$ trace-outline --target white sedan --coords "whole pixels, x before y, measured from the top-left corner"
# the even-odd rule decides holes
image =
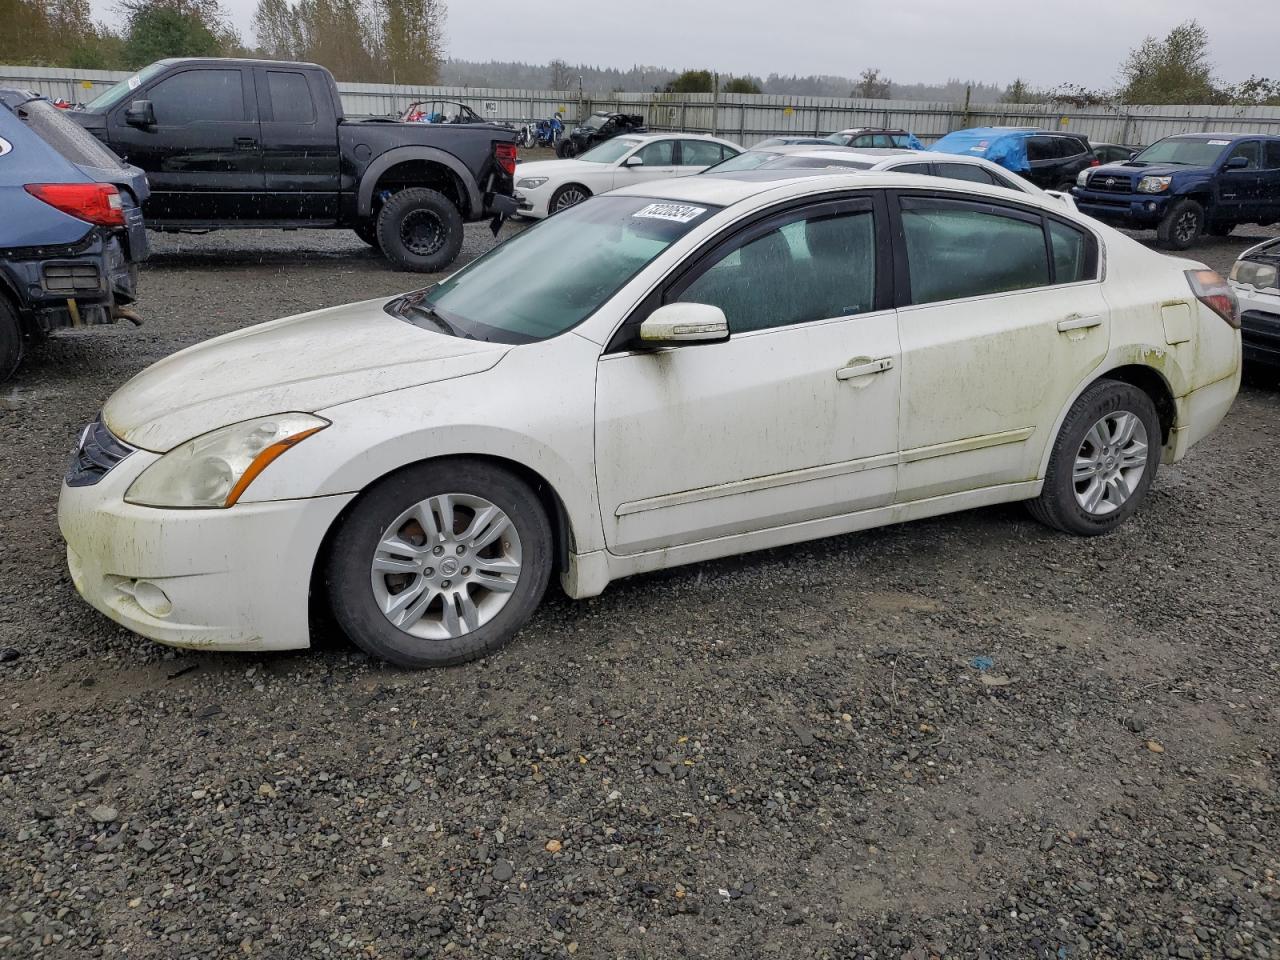
[[[350,639],[372,654],[410,667],[462,662],[505,644],[533,613],[554,573],[572,598],[593,597],[617,577],[992,504],[1025,500],[1044,523],[1081,536],[1109,533],[1139,509],[1161,464],[1178,461],[1222,420],[1238,391],[1241,347],[1237,304],[1225,279],[1198,263],[1167,257],[1058,204],[990,186],[891,173],[756,172],[645,184],[591,199],[513,237],[442,282],[408,295],[331,308],[242,330],[170,356],[123,385],[83,434],[60,496],[59,521],[75,586],[92,605],[141,635],[199,649],[260,650],[307,647],[313,611],[327,607]]]
[[[540,219],[581,202],[590,197],[622,187],[657,180],[692,175],[742,152],[740,147],[726,140],[701,135],[668,133],[664,134],[620,136],[602,143],[576,158],[520,163],[514,176],[519,215]]]

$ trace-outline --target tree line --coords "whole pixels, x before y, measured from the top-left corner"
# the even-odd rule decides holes
[[[106,69],[132,69],[168,56],[255,56],[318,62],[346,81],[572,90],[580,83],[589,92],[660,91],[675,93],[711,93],[718,79],[709,68],[676,70],[650,66],[615,69],[554,60],[544,65],[495,61],[482,63],[444,59],[445,0],[259,0],[253,21],[257,46],[246,47],[217,0],[119,0],[120,25],[116,30],[92,19],[88,0],[0,0],[0,63]],[[887,99],[1023,103],[1104,104],[1209,104],[1280,105],[1280,82],[1257,76],[1235,84],[1217,79],[1208,31],[1194,19],[1173,28],[1165,37],[1146,37],[1121,63],[1114,88],[1092,89],[1070,83],[1042,90],[1019,78],[1007,87],[952,79],[941,85],[895,83],[877,67],[869,67],[853,78],[831,75],[719,76],[719,89],[726,93],[759,93]]]
[[[134,69],[169,56],[255,56],[322,63],[343,80],[431,85],[438,80],[443,54],[444,0],[259,0],[254,19],[257,46],[246,46],[217,0],[120,0],[121,25],[115,30],[92,19],[88,0],[0,0],[0,63],[94,69]]]

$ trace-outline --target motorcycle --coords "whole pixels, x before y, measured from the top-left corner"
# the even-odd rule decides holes
[[[563,136],[564,126],[559,114],[549,119],[531,120],[524,125],[521,131],[521,142],[526,148],[541,147],[554,147]]]

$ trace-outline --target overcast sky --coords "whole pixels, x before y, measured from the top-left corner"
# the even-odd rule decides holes
[[[1093,88],[1111,86],[1124,55],[1150,33],[1162,36],[1182,20],[1197,16],[1209,31],[1218,75],[1228,81],[1279,74],[1280,1],[1258,0],[1239,8],[1190,0],[1100,4],[1070,0],[987,0],[968,4],[950,0],[550,0],[452,0],[446,29],[448,56],[459,59],[546,62],[554,58],[603,66],[655,65],[675,68],[704,67],[735,74],[832,74],[852,76],[869,66],[879,67],[896,83],[941,82],[953,77],[1008,84],[1020,76],[1041,87],[1070,82]],[[237,28],[247,40],[256,0],[222,0]],[[114,21],[113,0],[92,0],[98,16]]]

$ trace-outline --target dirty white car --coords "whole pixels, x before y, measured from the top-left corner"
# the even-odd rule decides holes
[[[1244,251],[1233,266],[1230,275],[1230,281],[1240,303],[1242,316],[1242,334],[1244,358],[1248,367],[1280,371],[1280,238],[1263,242]]]
[[[590,197],[618,188],[656,180],[693,175],[742,151],[740,147],[726,140],[701,135],[668,133],[652,135],[627,135],[608,140],[575,158],[519,163],[515,176],[515,197],[521,216],[540,219],[579,203]]]
[[[115,393],[82,438],[62,491],[59,514],[74,583],[88,602],[136,632],[171,644],[236,651],[307,647],[312,610],[326,605],[353,641],[377,656],[411,666],[462,662],[507,642],[534,611],[553,573],[572,597],[595,596],[617,577],[1000,502],[1026,500],[1041,521],[1079,535],[1105,534],[1130,517],[1146,496],[1160,463],[1179,460],[1223,418],[1237,392],[1241,364],[1238,308],[1225,279],[1195,263],[1166,257],[1059,205],[990,186],[885,172],[809,176],[759,171],[650,184],[594,198],[514,237],[450,278],[416,294],[333,308],[249,328],[185,350],[147,369]]]

